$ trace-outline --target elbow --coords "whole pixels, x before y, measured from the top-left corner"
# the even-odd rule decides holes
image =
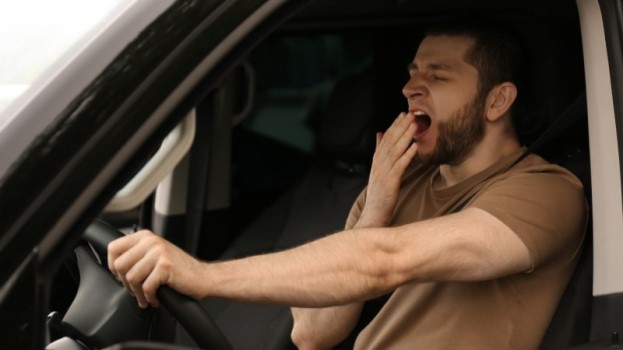
[[[293,343],[297,348],[298,349],[303,349],[307,348],[305,346],[308,342],[308,341],[306,337],[305,332],[301,331],[300,327],[297,327],[297,324],[295,323],[292,329],[290,336]]]
[[[317,337],[313,334],[307,331],[307,329],[303,327],[297,325],[296,321],[290,335],[292,341],[296,348],[300,350],[311,350],[330,349],[332,346],[326,346],[319,342]]]
[[[348,307],[344,312],[340,311],[336,312],[336,309],[300,309],[292,308],[293,325],[290,337],[297,349],[302,350],[308,350],[331,349],[345,339],[350,333],[352,329],[351,325],[354,326],[359,313],[351,314]],[[330,322],[331,326],[327,326]]]
[[[369,286],[375,296],[380,296],[392,291],[411,280],[411,276],[408,269],[405,268],[400,252],[396,251],[390,251],[383,249],[377,249],[374,253],[369,255],[370,261],[367,273],[369,281]]]
[[[292,309],[293,325],[292,330],[290,336],[291,340],[298,349],[320,349],[319,344],[317,344],[317,339],[314,335],[310,328],[306,325],[305,318],[300,319],[298,309]]]
[[[313,348],[308,345],[311,344],[311,339],[310,335],[306,332],[304,327],[301,327],[300,323],[297,323],[295,318],[290,336],[293,343],[299,349],[309,349]]]
[[[374,292],[374,297],[386,294],[394,290],[404,284],[410,282],[405,273],[401,272],[400,268],[395,265],[394,263],[386,261],[385,266],[381,266],[371,277],[371,288]]]

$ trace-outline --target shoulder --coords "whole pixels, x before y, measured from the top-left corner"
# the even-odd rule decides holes
[[[494,177],[484,189],[476,196],[475,203],[491,200],[506,200],[500,209],[509,209],[514,207],[527,210],[531,207],[545,207],[557,211],[561,210],[579,212],[585,210],[586,202],[582,182],[568,170],[558,165],[552,164],[537,155],[530,155],[509,170]]]
[[[566,177],[581,186],[581,182],[570,171],[559,165],[551,163],[536,154],[530,154],[514,166],[509,172],[510,174],[521,173],[548,173]]]
[[[575,195],[583,198],[583,184],[575,175],[563,167],[548,162],[541,157],[535,154],[531,154],[525,158],[506,172],[499,175],[493,182],[496,187],[503,186],[512,189],[524,190],[533,195],[539,195],[533,192],[539,192],[550,193],[555,192],[561,194],[567,193],[571,195]]]
[[[572,253],[581,242],[587,219],[588,208],[582,184],[572,173],[557,165],[550,164],[537,155],[530,155],[505,173],[499,175],[475,198],[471,206],[482,209],[500,219],[522,239],[531,252],[536,263],[545,263],[554,256],[563,252]]]

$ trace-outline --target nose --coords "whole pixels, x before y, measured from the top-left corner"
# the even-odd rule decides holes
[[[428,91],[425,85],[422,80],[417,75],[413,75],[409,79],[404,86],[402,90],[403,94],[406,98],[408,100],[418,97],[424,97],[427,95]]]

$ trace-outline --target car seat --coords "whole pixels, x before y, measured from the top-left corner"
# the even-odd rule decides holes
[[[300,182],[287,192],[243,230],[219,259],[229,259],[282,250],[305,243],[342,229],[352,204],[367,182],[368,172],[374,144],[373,105],[375,87],[373,74],[368,71],[344,79],[336,84],[328,100],[326,110],[319,126],[318,139],[318,154]],[[207,299],[203,305],[236,349],[285,349],[293,347],[290,338],[292,323],[289,307],[283,306],[246,304],[216,299]],[[183,334],[181,343],[189,343]]]

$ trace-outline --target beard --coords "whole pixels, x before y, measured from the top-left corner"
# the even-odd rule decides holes
[[[485,121],[484,112],[486,99],[486,95],[479,92],[475,98],[458,111],[453,114],[448,120],[438,122],[438,138],[431,154],[424,156],[418,154],[418,158],[427,165],[438,166],[443,164],[454,165],[462,163],[471,153],[475,145],[483,139],[485,128]]]

